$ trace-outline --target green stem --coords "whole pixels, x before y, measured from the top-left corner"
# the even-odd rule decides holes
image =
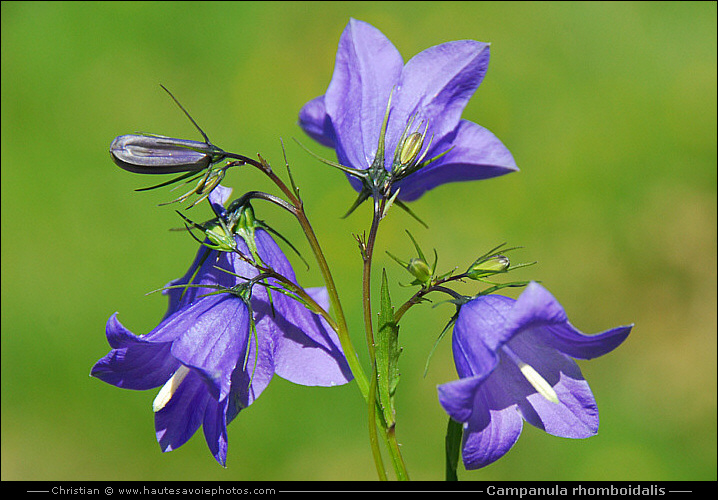
[[[381,481],[387,481],[387,475],[384,466],[380,448],[377,430],[376,421],[378,418],[375,401],[376,401],[377,378],[375,375],[372,379],[370,388],[368,409],[369,429],[370,442],[376,469]],[[373,368],[374,374],[376,371],[376,366],[374,363]],[[374,425],[370,424],[374,421]]]
[[[450,281],[460,280],[464,275],[459,275],[461,276],[453,277],[437,282],[425,288],[419,290],[398,309],[395,311],[394,320],[397,324],[405,313],[413,306],[421,302],[421,299],[426,295],[434,291],[440,291],[448,294],[455,298],[461,297],[459,294],[448,288],[441,286],[443,284]]]
[[[259,162],[246,158],[247,162],[259,169],[273,181],[290,201],[294,208],[293,212],[304,232],[317,262],[328,292],[331,308],[336,312],[336,331],[349,366],[365,401],[369,399],[369,383],[359,361],[357,353],[350,339],[346,320],[335,283],[329,267],[315,233],[304,211],[303,202],[273,171],[263,159]]]
[[[372,259],[379,225],[386,206],[386,198],[382,197],[380,202],[374,197],[374,207],[372,221],[368,237],[362,244],[363,272],[362,282],[363,286],[363,306],[366,340],[372,365],[376,367],[375,343],[373,329],[371,302],[371,277]],[[368,403],[370,408],[368,420],[370,435],[377,432],[377,424],[381,425],[384,430],[384,440],[391,457],[397,479],[402,480],[408,480],[408,474],[396,439],[394,422],[388,427],[381,416],[381,410],[376,403],[376,391],[372,391]],[[372,385],[377,384],[377,373],[374,367]],[[376,411],[372,412],[371,408],[375,408]]]
[[[390,451],[393,462],[395,472],[398,480],[407,481],[409,480],[409,478],[405,463],[404,463],[395,434],[395,427],[393,424],[387,431],[386,433]]]
[[[348,363],[362,395],[367,402],[369,398],[369,383],[359,361],[358,356],[349,336],[347,322],[339,298],[337,289],[330,270],[315,234],[302,208],[299,208],[296,215],[300,224],[303,228],[316,259],[325,282],[329,296],[330,304],[337,317],[337,333]]]
[[[288,187],[272,170],[268,163],[260,157],[260,162],[244,157],[242,159],[265,173],[284,194],[293,206],[293,212],[304,232],[320,269],[328,292],[330,303],[336,315],[336,332],[358,387],[368,406],[370,443],[379,479],[387,480],[378,439],[377,422],[382,422],[376,402],[376,384],[377,384],[370,300],[371,296],[370,283],[371,257],[381,212],[376,211],[370,234],[371,250],[368,254],[369,258],[364,263],[363,279],[365,323],[367,327],[367,343],[373,369],[372,383],[370,384],[359,362],[358,356],[349,336],[347,323],[332,274],[317,238],[303,208],[303,202],[296,192]],[[385,428],[384,438],[392,458],[397,478],[409,479],[398,448],[392,427],[390,434]]]

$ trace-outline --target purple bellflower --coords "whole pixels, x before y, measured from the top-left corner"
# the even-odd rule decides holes
[[[257,276],[257,270],[233,252],[223,252],[202,247],[185,276],[168,284],[176,286],[190,283],[198,286],[165,289],[170,301],[167,313],[158,326],[146,335],[136,336],[119,322],[116,312],[107,322],[106,334],[112,350],[94,365],[90,374],[117,387],[140,390],[162,387],[153,403],[157,439],[163,451],[171,451],[185,443],[202,425],[207,443],[215,459],[224,466],[227,452],[227,425],[262,393],[275,373],[293,383],[310,386],[332,386],[348,383],[352,376],[336,334],[323,319],[295,300],[275,290],[270,295],[261,283],[253,287],[250,297],[242,287],[247,281],[237,276],[251,278]],[[256,250],[263,263],[296,283],[296,278],[289,262],[266,230],[257,228],[253,233]],[[307,289],[308,293],[324,308],[329,307],[325,289]],[[251,256],[247,243],[239,236],[235,236],[239,251]],[[210,196],[216,207],[219,198],[229,194],[220,186]],[[236,293],[217,293],[217,285],[225,290],[234,289]]]
[[[488,130],[472,122],[460,118],[463,110],[484,77],[489,63],[489,44],[470,40],[448,42],[425,50],[411,59],[406,65],[394,45],[377,29],[365,22],[351,19],[340,38],[333,76],[325,94],[308,102],[299,113],[299,123],[306,133],[323,145],[335,149],[340,164],[359,170],[366,170],[378,163],[393,175],[393,191],[399,190],[398,199],[404,201],[416,200],[425,192],[439,185],[450,182],[485,179],[517,170],[513,157],[506,147]],[[363,189],[360,180],[350,177],[350,181],[357,190]]]
[[[596,434],[599,423],[597,405],[590,389],[574,359],[590,359],[606,354],[622,343],[631,331],[632,326],[622,326],[592,336],[584,335],[570,324],[563,308],[547,290],[536,283],[530,283],[517,300],[498,295],[479,296],[461,306],[453,331],[453,353],[459,380],[437,386],[440,403],[453,420],[463,423],[464,430],[462,448],[463,461],[467,470],[480,468],[492,463],[509,451],[519,438],[524,420],[552,435],[569,438],[585,438]]]

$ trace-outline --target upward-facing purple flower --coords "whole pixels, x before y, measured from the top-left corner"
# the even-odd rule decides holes
[[[224,466],[227,452],[227,425],[259,396],[275,374],[297,384],[315,386],[331,386],[347,383],[352,377],[337,337],[323,318],[281,293],[272,291],[271,302],[266,289],[260,285],[254,286],[249,303],[241,294],[225,293],[206,295],[217,292],[216,285],[228,290],[245,282],[235,275],[251,278],[257,275],[257,270],[234,253],[220,252],[202,247],[187,274],[169,285],[195,284],[201,286],[168,289],[169,307],[164,319],[149,334],[136,336],[118,321],[115,314],[108,320],[106,331],[112,350],[95,364],[90,374],[118,387],[143,390],[162,386],[153,404],[157,439],[163,451],[170,451],[184,444],[202,424],[207,443],[216,460]],[[263,263],[295,282],[294,273],[287,259],[267,232],[256,228],[255,237],[257,252]],[[324,289],[306,290],[326,309],[328,301]],[[236,235],[239,250],[249,256],[250,251],[245,241]],[[250,329],[253,313],[257,334]]]
[[[388,108],[384,158],[378,159],[388,171],[401,169],[397,166],[405,160],[403,170],[410,173],[393,185],[394,190],[400,188],[398,198],[405,201],[416,200],[427,190],[448,182],[484,179],[501,175],[517,170],[513,157],[505,146],[488,130],[472,122],[460,119],[463,109],[484,78],[489,63],[489,44],[468,40],[450,42],[429,48],[414,57],[405,65],[399,52],[379,30],[364,22],[351,19],[340,38],[333,77],[325,94],[307,103],[300,112],[299,122],[305,132],[322,144],[335,149],[340,163],[356,169],[367,169],[373,164],[377,155],[383,122]],[[441,156],[418,170],[412,171],[417,163]],[[349,178],[355,188],[360,189],[362,185],[355,179]]]
[[[570,438],[585,438],[596,434],[599,422],[596,402],[576,363],[570,358],[591,359],[610,352],[626,339],[633,326],[621,326],[593,336],[584,335],[570,324],[562,307],[546,289],[532,282],[517,300],[499,295],[480,296],[461,306],[453,334],[453,353],[459,380],[440,385],[438,389],[440,403],[453,420],[464,423],[462,454],[466,469],[476,469],[492,463],[508,452],[519,438],[524,420],[552,435]]]

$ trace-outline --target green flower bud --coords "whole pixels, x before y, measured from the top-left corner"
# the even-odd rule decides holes
[[[509,268],[510,264],[510,260],[506,257],[502,255],[495,255],[484,260],[480,260],[472,264],[466,272],[466,276],[472,279],[477,279],[486,276],[503,272]]]
[[[228,229],[230,232],[229,234],[219,222],[213,222],[204,227],[204,232],[211,244],[212,249],[225,252],[230,252],[234,251],[236,244],[233,235],[231,234],[231,229]]]
[[[432,278],[432,273],[430,268],[426,262],[422,259],[414,258],[409,261],[406,268],[419,282],[424,283],[428,282]]]

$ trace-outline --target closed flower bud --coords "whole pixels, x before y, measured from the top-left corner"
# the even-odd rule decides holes
[[[113,161],[120,167],[131,172],[146,174],[167,174],[171,173],[200,171],[206,168],[211,164],[221,160],[224,156],[220,149],[208,143],[151,135],[124,135],[116,138],[111,144],[110,151]]]
[[[477,279],[486,276],[503,272],[509,268],[510,262],[508,258],[502,255],[495,255],[485,260],[476,262],[466,271],[466,276],[473,279]]]
[[[226,231],[224,226],[217,222],[216,222],[205,225],[204,229],[205,235],[210,243],[209,247],[217,251],[228,252],[234,252],[236,245],[234,236]]]
[[[411,259],[406,267],[407,269],[419,282],[424,283],[428,282],[431,278],[432,274],[431,270],[428,265],[424,260],[417,258]]]

